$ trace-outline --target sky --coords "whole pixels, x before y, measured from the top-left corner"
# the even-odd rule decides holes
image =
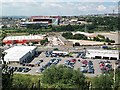
[[[82,15],[94,14],[97,14],[112,13],[114,9],[117,14],[118,10],[118,1],[120,0],[0,0],[0,7],[1,5],[0,10],[0,16],[42,16],[40,15],[45,16],[57,15],[62,16],[75,16],[73,15],[77,16]]]

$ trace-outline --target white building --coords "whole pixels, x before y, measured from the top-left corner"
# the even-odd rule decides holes
[[[114,60],[112,59],[118,60],[120,57],[120,51],[116,50],[108,50],[98,49],[100,50],[92,49],[86,49],[86,57],[89,58],[94,58],[105,59],[109,59]]]
[[[4,58],[4,61],[6,61],[6,63],[17,63],[30,62],[31,61],[33,56],[34,56],[36,48],[36,46],[15,46],[13,47],[8,49],[4,51],[6,54]]]
[[[68,55],[70,53],[63,51],[53,51],[52,54],[61,54]]]

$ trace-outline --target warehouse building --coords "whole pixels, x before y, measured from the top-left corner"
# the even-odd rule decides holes
[[[4,38],[2,42],[6,44],[24,44],[28,42],[41,42],[39,41],[43,40],[44,37],[41,35],[30,35],[26,36],[9,36]]]
[[[23,63],[27,63],[31,62],[31,61],[33,58],[36,52],[36,46],[15,46],[13,47],[8,49],[4,51],[6,54],[4,57],[4,61],[6,61],[6,63],[18,63],[22,64]]]
[[[116,60],[120,59],[120,51],[116,50],[108,50],[98,49],[100,50],[92,49],[86,49],[86,57],[89,58],[103,59]]]

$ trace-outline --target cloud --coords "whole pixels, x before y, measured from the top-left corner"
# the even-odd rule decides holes
[[[100,5],[97,7],[97,11],[102,11],[106,10],[106,7],[104,5]]]
[[[114,4],[106,3],[102,3],[102,4],[98,2],[96,3],[89,2],[91,3],[85,2],[86,3],[82,2],[35,2],[38,0],[29,0],[32,1],[34,2],[4,2],[2,6],[3,7],[2,11],[3,9],[3,15],[19,15],[17,16],[23,15],[27,16],[40,15],[82,15],[100,13],[105,13],[110,12],[114,9],[111,9],[118,3]],[[28,0],[24,0],[27,1],[28,1]],[[12,1],[14,0],[10,0]]]
[[[63,0],[0,0],[0,2],[119,2],[119,0],[65,0],[67,1]]]
[[[85,6],[80,6],[79,8],[78,6],[78,10],[85,11],[87,10],[87,7]]]

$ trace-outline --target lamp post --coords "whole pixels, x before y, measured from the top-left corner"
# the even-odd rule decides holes
[[[114,70],[113,74],[114,74],[113,78],[114,82],[113,86],[113,90],[115,90],[115,86],[116,76],[115,74],[116,72],[115,61],[114,63]]]
[[[87,25],[86,17],[85,20],[85,32],[87,32],[87,28],[86,23]]]
[[[105,29],[105,23],[106,21],[104,19],[104,31]]]

